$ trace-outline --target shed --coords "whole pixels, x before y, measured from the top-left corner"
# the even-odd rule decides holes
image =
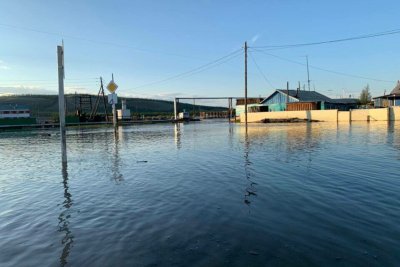
[[[391,94],[385,94],[382,96],[377,97],[373,98],[374,102],[374,107],[383,107],[396,106],[400,106],[400,81],[398,81],[396,85],[390,93]]]
[[[29,118],[30,116],[30,108],[24,105],[14,104],[3,104],[5,105],[0,105],[0,118]]]
[[[248,98],[247,100],[247,104],[248,112],[255,112],[264,111],[262,106],[264,105],[260,104],[260,102],[264,99],[262,98]],[[245,99],[243,98],[238,98],[236,101],[236,116],[240,116],[241,113],[244,113],[244,105]]]

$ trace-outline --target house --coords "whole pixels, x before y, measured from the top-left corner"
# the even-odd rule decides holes
[[[341,111],[348,111],[351,109],[357,109],[359,104],[359,100],[354,98],[341,98],[339,99],[332,99],[333,103],[328,102],[327,107],[328,105],[328,108],[324,108],[327,109],[333,109],[329,107],[332,107]]]
[[[14,104],[15,105],[10,104],[6,104],[4,105],[0,105],[0,119],[19,118],[29,118],[31,114],[30,115],[30,110],[27,106]]]
[[[262,105],[267,106],[266,110],[270,112],[277,111],[285,111],[308,110],[321,110],[330,109],[347,110],[357,108],[357,99],[332,99],[326,96],[315,91],[295,90],[278,89],[268,97],[259,103]]]
[[[400,81],[398,81],[396,86],[394,88],[389,94],[373,98],[374,102],[374,107],[376,108],[385,107],[396,106],[400,106]]]

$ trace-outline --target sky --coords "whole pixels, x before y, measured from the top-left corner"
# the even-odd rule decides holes
[[[56,94],[58,90],[57,73],[57,47],[64,39],[65,51],[65,88],[67,93],[97,93],[99,89],[99,76],[103,77],[105,85],[110,81],[112,72],[119,87],[117,93],[121,96],[130,96],[146,98],[171,99],[175,97],[214,96],[244,96],[244,62],[243,45],[246,40],[249,46],[248,65],[248,97],[269,96],[276,88],[286,88],[287,81],[293,90],[299,83],[307,89],[306,55],[309,60],[311,89],[332,97],[358,97],[362,89],[368,84],[373,96],[383,95],[384,91],[390,92],[400,77],[400,34],[396,34],[338,43],[273,50],[261,50],[262,46],[293,44],[331,40],[400,29],[398,19],[399,1],[366,1],[266,0],[262,1],[172,0],[167,1],[77,0],[0,0],[0,94]],[[367,78],[360,78],[323,71],[319,68]],[[203,66],[207,66],[181,76],[175,76]],[[226,57],[214,64],[205,65],[222,57]]]

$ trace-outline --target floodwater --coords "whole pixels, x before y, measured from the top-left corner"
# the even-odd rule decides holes
[[[35,131],[0,132],[0,266],[308,266],[400,266],[400,124],[376,123],[343,124],[317,123],[249,125],[247,132],[243,125],[220,122],[201,122],[178,125],[169,124],[122,126],[116,134],[109,128],[74,128],[67,131],[68,165],[62,165],[58,131]]]

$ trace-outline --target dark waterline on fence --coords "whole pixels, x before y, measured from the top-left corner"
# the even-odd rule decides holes
[[[103,128],[73,129],[67,132],[68,148],[68,163],[61,166],[58,130],[44,132],[40,130],[0,133],[1,161],[0,185],[0,266],[339,266],[398,266],[400,262],[400,178],[400,123],[364,123],[342,124],[318,123],[250,125],[247,131],[240,124],[202,123],[129,126],[121,126],[115,136],[111,129]]]

